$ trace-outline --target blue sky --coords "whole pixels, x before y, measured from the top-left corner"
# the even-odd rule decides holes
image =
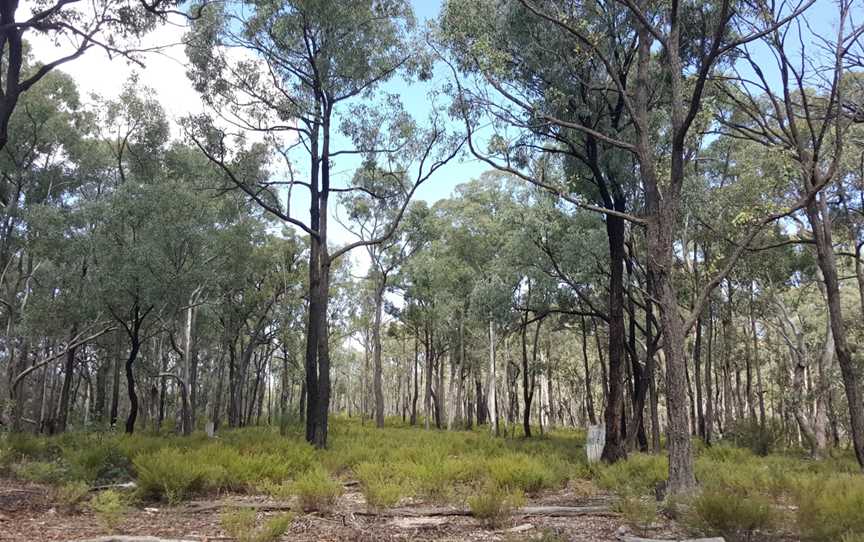
[[[449,197],[456,185],[477,177],[490,167],[486,164],[478,161],[466,152],[437,171],[435,175],[423,184],[416,194],[417,198],[425,200],[431,204],[441,199]],[[384,91],[399,95],[407,111],[421,124],[426,120],[430,111],[429,93],[446,82],[446,73],[439,69],[432,80],[426,83],[409,83],[401,79],[388,82],[384,87]],[[412,5],[419,25],[437,18],[441,8],[442,0],[411,0]],[[346,165],[344,160],[342,166],[337,164],[335,170],[344,170]],[[458,130],[462,127],[454,123],[453,128]]]

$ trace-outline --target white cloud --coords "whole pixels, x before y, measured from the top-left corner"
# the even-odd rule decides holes
[[[83,99],[88,102],[91,94],[97,94],[106,98],[114,98],[120,93],[124,84],[133,73],[138,73],[140,84],[154,89],[169,118],[177,119],[188,114],[201,112],[203,108],[199,95],[193,88],[186,74],[187,58],[181,41],[187,30],[187,20],[179,15],[172,15],[167,22],[142,38],[141,43],[136,45],[144,49],[159,48],[159,52],[150,52],[139,55],[145,66],[141,67],[123,58],[110,58],[104,50],[94,47],[80,57],[63,65],[60,69],[71,75],[78,85]],[[48,62],[74,52],[74,45],[70,43],[56,43],[49,36],[30,32],[25,36],[32,48],[34,58],[41,62]],[[30,12],[33,1],[24,1],[19,9],[24,16]]]

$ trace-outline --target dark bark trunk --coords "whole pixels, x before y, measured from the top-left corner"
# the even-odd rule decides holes
[[[611,463],[626,458],[626,446],[623,421],[624,399],[624,363],[625,335],[623,278],[625,253],[624,236],[624,220],[618,217],[606,216],[606,223],[610,260],[609,297],[608,378],[608,392],[605,410],[606,438],[601,458],[606,462]]]
[[[77,347],[73,347],[68,349],[65,356],[64,375],[61,391],[58,411],[56,428],[58,432],[65,432],[67,427],[67,422],[70,408],[71,386],[74,374]],[[70,331],[70,343],[77,333],[77,325],[73,325]]]
[[[131,336],[131,348],[125,366],[125,372],[127,389],[130,405],[130,409],[125,426],[125,432],[131,435],[134,431],[135,425],[138,414],[138,398],[135,387],[135,380],[133,367],[139,352],[140,344],[136,329],[135,335]]]
[[[112,392],[109,419],[109,423],[111,427],[115,427],[118,419],[119,398],[120,376],[120,371],[121,363],[120,359],[121,351],[120,345],[118,339],[118,346],[113,361]]]
[[[581,318],[582,344],[583,363],[585,375],[585,405],[589,422],[593,425],[597,425],[597,419],[594,407],[590,366],[589,368],[588,350],[587,323],[583,315]]]
[[[805,208],[813,232],[816,248],[818,265],[823,274],[829,314],[829,321],[833,335],[836,356],[845,389],[849,411],[852,443],[859,466],[864,467],[864,406],[860,394],[859,374],[848,345],[846,327],[843,317],[838,275],[833,246],[830,218],[824,196],[818,196]]]

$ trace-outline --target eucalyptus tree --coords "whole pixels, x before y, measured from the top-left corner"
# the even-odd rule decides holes
[[[415,189],[456,152],[445,143],[448,137],[435,119],[428,130],[418,130],[395,97],[381,94],[382,83],[400,74],[410,75],[420,71],[412,39],[414,22],[409,4],[404,1],[354,0],[350,2],[300,0],[287,2],[230,2],[211,7],[194,23],[187,50],[192,63],[191,78],[204,99],[231,128],[242,133],[263,133],[282,164],[270,163],[272,176],[260,168],[252,169],[251,158],[268,158],[264,145],[245,146],[242,139],[233,139],[207,115],[188,120],[187,131],[202,151],[223,170],[230,183],[274,216],[306,233],[310,240],[308,309],[305,364],[307,396],[306,439],[320,448],[326,446],[330,387],[329,337],[327,321],[331,266],[338,258],[355,248],[380,243],[392,235]],[[333,167],[338,163],[350,165],[357,156],[364,162],[386,164],[388,157],[401,154],[411,157],[408,177],[412,180],[401,194],[394,219],[377,239],[360,240],[332,251],[328,244],[330,197],[336,193],[363,190],[349,182],[338,187]],[[296,189],[305,191],[310,208],[307,220],[298,219],[291,199]],[[296,160],[305,162],[305,181],[297,169]],[[277,167],[285,180],[274,179]]]
[[[491,155],[477,153],[486,163],[521,176],[563,198],[604,213],[609,249],[609,295],[608,299],[609,351],[609,399],[605,414],[607,439],[602,457],[610,463],[624,457],[623,390],[625,342],[624,275],[626,211],[637,199],[633,158],[603,135],[626,139],[633,133],[621,95],[597,59],[589,55],[562,56],[562,51],[580,50],[582,44],[576,36],[538,16],[518,2],[496,3],[450,1],[440,24],[443,37],[462,71],[469,77],[476,74],[479,80],[475,92],[464,91],[460,98],[476,111],[496,120],[490,148],[503,151],[506,160],[498,162]],[[619,32],[609,41],[617,57],[614,76],[628,84],[635,67],[635,28],[627,24],[625,7],[614,4],[584,8],[584,14],[573,4],[561,9],[583,17],[592,32],[609,32],[611,24]],[[553,153],[559,157],[557,166],[565,168],[567,177],[556,183],[550,171],[556,164],[541,164],[532,175],[523,173],[528,160],[539,154]],[[590,126],[590,130],[572,129],[571,124]]]
[[[562,31],[574,40],[574,47],[559,53],[561,59],[590,59],[601,74],[602,88],[610,88],[631,129],[621,133],[593,123],[591,118],[558,118],[555,111],[542,111],[533,116],[532,123],[555,125],[592,136],[632,157],[636,161],[645,204],[643,216],[602,209],[570,196],[565,186],[551,185],[550,189],[584,208],[621,217],[646,230],[647,260],[652,292],[660,307],[665,359],[669,455],[669,486],[672,493],[692,492],[695,482],[687,401],[685,335],[695,324],[712,291],[761,230],[762,226],[787,214],[783,212],[760,219],[744,234],[744,239],[714,277],[707,281],[689,315],[680,314],[677,288],[673,278],[676,265],[675,244],[680,223],[683,184],[701,143],[707,120],[703,106],[709,81],[733,52],[788,23],[814,2],[778,7],[778,17],[765,17],[763,12],[771,9],[723,1],[694,7],[681,4],[650,4],[621,1],[614,4],[517,0],[512,2],[479,4],[481,13],[467,14],[464,19],[485,22],[517,13],[542,23],[554,32]],[[537,173],[544,170],[525,168],[532,159],[517,138],[515,148],[506,136],[495,139],[487,152],[478,151],[476,140],[471,146],[474,154],[535,184],[548,184]],[[471,46],[493,52],[481,75],[483,81],[495,80],[513,56],[477,34],[469,25],[464,35]],[[463,118],[467,131],[474,134],[484,120],[471,111],[463,83],[457,78],[457,113]],[[507,99],[512,85],[505,80],[491,87]],[[492,116],[507,129],[509,116],[494,110]],[[659,111],[652,96],[666,97]],[[632,66],[632,70],[622,70],[622,66]]]
[[[186,14],[176,9],[185,3],[179,0],[99,0],[84,3],[74,0],[54,0],[31,2],[29,13],[22,13],[19,0],[3,0],[0,4],[0,57],[2,64],[0,75],[3,91],[0,95],[0,150],[8,143],[10,132],[9,122],[21,98],[47,75],[59,67],[78,58],[90,49],[100,49],[112,57],[117,56],[142,65],[141,54],[146,51],[140,47],[139,38],[163,22],[170,13]],[[46,36],[54,43],[68,43],[70,48],[48,59],[33,59],[26,42],[27,36]]]
[[[851,352],[840,294],[840,281],[834,248],[831,211],[828,202],[829,194],[822,190],[831,191],[841,168],[850,128],[857,119],[847,113],[848,101],[845,93],[853,87],[845,82],[849,73],[859,67],[864,27],[855,18],[855,3],[844,0],[837,3],[835,35],[823,39],[827,53],[823,55],[801,47],[797,36],[807,28],[808,22],[804,16],[783,29],[779,15],[768,14],[769,30],[760,35],[762,44],[771,51],[780,82],[770,80],[751,52],[746,49],[742,54],[742,66],[735,75],[742,83],[737,94],[728,90],[724,93],[740,111],[741,118],[724,119],[724,124],[732,134],[750,139],[770,148],[783,149],[796,171],[791,175],[797,182],[793,192],[799,199],[810,228],[819,267],[823,276],[836,357],[841,370],[849,408],[852,441],[859,465],[864,469],[864,402],[861,397],[860,376]]]
[[[368,275],[372,286],[373,313],[371,321],[371,335],[373,366],[373,383],[376,427],[384,427],[384,402],[382,360],[382,340],[381,336],[384,311],[384,297],[392,277],[399,269],[424,243],[423,228],[428,209],[425,203],[415,203],[408,211],[398,230],[386,240],[378,244],[370,244],[365,247],[371,264]],[[407,180],[402,174],[374,167],[364,167],[355,173],[354,185],[364,190],[342,199],[343,206],[348,210],[349,226],[360,240],[373,240],[383,235],[392,223],[401,206],[401,196],[407,189]]]
[[[30,301],[42,302],[33,276],[42,268],[53,267],[51,255],[55,249],[70,259],[65,262],[81,274],[82,266],[86,269],[86,256],[81,252],[67,252],[62,245],[53,244],[61,241],[46,225],[58,226],[61,232],[69,222],[65,212],[69,200],[79,192],[86,179],[84,163],[87,159],[84,141],[92,126],[80,103],[77,89],[72,79],[58,71],[45,77],[40,86],[21,99],[19,108],[8,122],[13,134],[0,156],[0,196],[2,224],[0,235],[0,295],[2,299],[2,312],[9,392],[12,397],[23,384],[21,377],[22,371],[32,372],[27,359],[33,351],[31,341],[19,328],[26,319],[32,322],[40,320],[43,312],[40,308],[30,315],[27,306]],[[18,400],[13,396],[13,427],[20,421],[20,409],[16,405]],[[59,327],[69,332],[69,322],[65,321]],[[72,325],[71,333],[75,340],[77,333]],[[68,335],[59,342],[69,341]]]

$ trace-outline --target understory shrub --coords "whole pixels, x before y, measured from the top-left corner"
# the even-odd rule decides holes
[[[488,477],[500,487],[511,490],[519,490],[529,494],[536,493],[542,490],[560,485],[564,479],[563,473],[556,471],[551,459],[547,462],[538,457],[533,457],[526,454],[512,454],[493,459],[488,462]]]
[[[599,486],[613,491],[620,494],[635,495],[653,494],[656,485],[666,480],[668,472],[668,460],[666,456],[644,454],[640,453],[629,454],[626,460],[617,462],[610,465],[604,465],[597,467],[597,482]]]
[[[783,428],[779,422],[772,420],[767,421],[764,425],[755,420],[747,418],[737,421],[726,429],[723,438],[739,447],[746,448],[755,454],[763,457],[768,455],[780,447],[783,441]]]
[[[301,507],[305,510],[326,510],[332,506],[342,491],[342,485],[331,479],[325,470],[321,467],[313,467],[296,479],[291,486],[291,491],[298,497]]]
[[[71,479],[94,483],[106,484],[131,479],[131,462],[126,454],[113,441],[92,439],[92,442],[79,448],[69,448],[64,451],[64,460],[69,464],[69,475]]]
[[[657,502],[653,497],[648,497],[636,495],[623,495],[615,506],[616,510],[621,514],[627,524],[638,533],[643,534],[649,529],[656,519],[657,515]]]
[[[52,493],[52,499],[57,506],[67,512],[74,512],[78,510],[78,506],[88,497],[90,488],[87,483],[80,481],[72,481],[64,484],[56,488]]]
[[[524,504],[524,495],[519,491],[510,491],[490,481],[483,485],[479,493],[466,499],[473,516],[489,527],[500,527],[506,524],[514,511]]]
[[[66,476],[66,472],[62,465],[56,461],[35,461],[26,460],[12,465],[11,470],[16,477],[22,480],[41,483],[56,484],[64,480]]]
[[[864,537],[864,481],[860,475],[838,475],[828,478],[814,476],[801,481],[794,497],[797,507],[796,520],[803,539],[819,541],[839,540],[843,538]]]
[[[152,453],[139,455],[133,462],[135,470],[137,474],[138,486],[144,497],[153,498],[166,498],[171,503],[177,503],[188,495],[205,487],[205,482],[214,483],[223,477],[213,465],[204,465],[191,459],[189,455],[175,448],[165,448]]]
[[[368,505],[374,508],[383,508],[395,506],[409,491],[405,477],[395,473],[392,466],[378,462],[364,462],[356,466],[354,471]]]
[[[759,495],[747,495],[733,491],[728,488],[722,489],[706,488],[692,500],[688,522],[691,527],[705,534],[722,536],[728,541],[750,542],[757,531],[763,531],[771,527],[774,517],[772,502],[766,497]]]
[[[119,492],[112,490],[108,490],[97,493],[91,500],[89,505],[100,523],[108,530],[113,531],[117,528],[129,511],[129,507],[124,495]]]
[[[233,538],[240,542],[272,542],[278,540],[287,530],[293,520],[293,514],[285,513],[267,518],[259,525],[257,515],[253,509],[241,509],[225,511],[221,516],[220,521],[222,528]]]

